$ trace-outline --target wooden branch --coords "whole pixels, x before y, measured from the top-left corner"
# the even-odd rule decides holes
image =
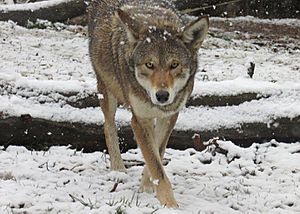
[[[202,6],[194,6],[193,8],[189,8],[183,9],[181,11],[182,14],[189,14],[197,12],[202,11],[213,8],[213,9],[217,7],[219,7],[226,6],[230,4],[234,4],[243,1],[241,0],[227,0],[229,1],[222,2],[218,1],[218,2],[215,3],[217,4],[212,4],[212,1],[209,2],[211,3],[207,4],[209,5],[203,6],[203,4],[202,2]],[[191,7],[191,5],[188,6]]]
[[[37,2],[28,4],[8,5],[0,5],[0,21],[4,21],[11,20],[15,22],[20,25],[25,26],[27,25],[28,21],[35,22],[37,19],[48,20],[52,22],[62,22],[74,17],[79,16],[85,13],[87,5],[85,4],[83,0],[67,0],[63,2],[61,1],[57,1],[53,0],[51,4],[49,4],[49,1]]]
[[[102,126],[98,125],[74,123],[60,122],[56,122],[37,118],[33,118],[29,115],[24,115],[20,117],[12,117],[0,119],[0,128],[1,132],[0,143],[1,146],[16,145],[21,145],[30,149],[41,150],[45,150],[54,145],[67,145],[71,144],[72,148],[82,149],[86,152],[99,151],[106,149],[104,135]],[[206,141],[214,137],[218,137],[221,139],[231,140],[236,144],[244,147],[248,147],[254,142],[262,142],[274,139],[284,142],[295,142],[300,140],[300,116],[292,119],[286,118],[276,118],[273,122],[268,124],[262,123],[246,123],[241,125],[240,128],[224,128],[217,130],[174,130],[172,134],[168,147],[170,148],[179,149],[194,148],[194,142],[193,137],[195,133],[201,134],[201,140]],[[119,135],[120,141],[120,147],[122,152],[132,148],[136,148],[136,144],[133,139],[133,134],[130,126],[120,127]]]

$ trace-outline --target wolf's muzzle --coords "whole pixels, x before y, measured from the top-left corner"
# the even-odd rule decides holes
[[[159,90],[161,91],[156,92],[156,98],[158,102],[162,104],[165,103],[169,100],[169,96],[170,96],[169,92],[164,90]]]

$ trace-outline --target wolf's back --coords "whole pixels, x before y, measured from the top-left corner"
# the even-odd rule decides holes
[[[175,12],[176,12],[176,10],[174,4],[169,0],[92,0],[88,8],[88,14],[89,22],[88,27],[90,37],[93,33],[95,28],[96,27],[98,22],[105,25],[110,25],[109,21],[112,14],[118,9],[125,5],[134,6],[138,5],[143,7],[146,8],[149,6],[153,7],[158,6],[171,9]]]
[[[92,0],[88,8],[88,20],[89,18],[88,27],[89,34],[90,36],[92,35],[98,20],[100,19],[104,19],[111,15],[115,8],[121,4],[121,1],[119,0]]]

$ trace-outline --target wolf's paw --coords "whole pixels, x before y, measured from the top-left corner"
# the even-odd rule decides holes
[[[163,198],[159,200],[162,206],[163,205],[164,205],[169,208],[177,208],[179,207],[174,197],[172,198]]]
[[[119,161],[121,162],[117,162],[113,163],[112,161],[111,166],[111,170],[114,171],[126,172],[126,169],[124,164],[123,161]]]
[[[150,182],[150,180],[146,182],[144,180],[144,182],[142,181],[139,188],[138,192],[142,193],[140,192],[153,193],[154,191],[154,186],[152,182]]]
[[[156,195],[161,204],[164,205],[169,208],[178,208],[178,205],[175,199],[173,191],[170,183],[167,183],[163,184],[159,184],[156,189]]]
[[[164,194],[158,195],[157,193],[157,197],[161,204],[162,205],[164,205],[169,208],[178,208],[178,205],[174,197],[173,192],[169,194]]]

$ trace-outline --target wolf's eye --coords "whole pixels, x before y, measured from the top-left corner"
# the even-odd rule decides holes
[[[148,62],[144,65],[149,69],[153,69],[154,68],[154,64],[152,62]]]
[[[176,69],[179,65],[179,63],[177,62],[173,62],[170,67],[172,68],[170,69]]]

